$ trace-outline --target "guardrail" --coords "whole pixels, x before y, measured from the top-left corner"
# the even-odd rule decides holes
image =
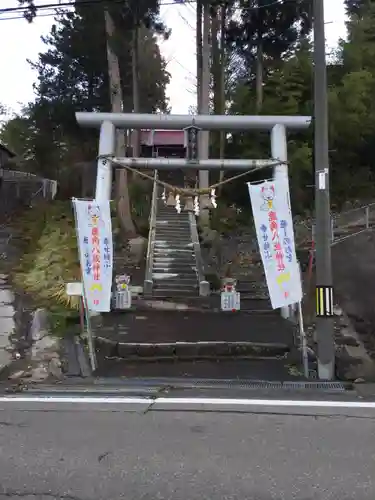
[[[199,284],[199,296],[208,296],[210,293],[210,286],[209,282],[205,279],[203,260],[201,253],[198,231],[197,228],[195,215],[191,212],[189,212],[189,220],[190,226],[191,238],[193,245],[195,256],[197,273]]]
[[[375,229],[375,203],[371,203],[357,208],[352,209],[336,214],[332,214],[331,219],[331,236],[332,246],[333,246],[351,237],[370,230]],[[294,225],[295,233],[295,238],[298,246],[302,246],[307,243],[310,244],[313,239],[314,241],[315,229],[315,221],[313,220],[306,222],[299,222]]]
[[[147,251],[146,260],[146,265],[144,285],[143,292],[145,296],[152,296],[153,280],[152,272],[153,270],[153,264],[154,246],[156,226],[156,214],[157,210],[158,190],[158,186],[157,182],[158,176],[158,172],[156,169],[154,172],[154,177],[153,190],[152,194],[150,215],[149,220],[149,230]]]

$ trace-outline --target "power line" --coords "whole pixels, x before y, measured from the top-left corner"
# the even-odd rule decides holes
[[[35,6],[36,17],[51,17],[56,15],[57,11],[65,7],[72,8],[79,6],[85,6],[105,3],[106,0],[81,0],[75,1],[61,2]],[[23,19],[25,14],[28,10],[28,6],[20,6],[18,7],[12,7],[0,9],[0,14],[7,14],[18,13],[18,16],[6,17],[0,17],[0,20],[8,20]],[[240,7],[235,8],[236,11],[253,11],[278,5],[283,5],[283,3],[298,2],[298,0],[274,0],[269,3],[258,6]],[[172,5],[178,6],[185,5],[192,5],[196,3],[196,0],[185,0],[181,3],[173,0],[165,0],[160,3],[160,7]],[[55,12],[51,12],[43,14],[38,14],[38,12],[45,10],[50,10],[55,8]],[[113,0],[113,3],[122,3],[124,0]]]
[[[46,4],[42,5],[35,5],[35,11],[38,11],[55,8],[72,7],[87,5],[90,5],[107,3],[106,0],[79,0],[77,1],[70,1]],[[16,7],[12,7],[4,8],[0,9],[0,14],[4,14],[18,12],[22,13],[28,10],[28,6],[20,6]],[[160,3],[161,6],[168,5],[178,5],[178,3],[172,0],[168,0]],[[112,0],[112,3],[123,3],[123,0]],[[195,3],[197,0],[186,0],[185,4],[186,3]]]

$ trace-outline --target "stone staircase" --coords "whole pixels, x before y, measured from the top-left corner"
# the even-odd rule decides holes
[[[158,199],[156,212],[155,231],[153,246],[152,276],[153,286],[152,296],[156,297],[166,297],[185,296],[190,297],[199,295],[199,282],[194,244],[192,240],[190,213],[182,211],[179,215],[174,207],[165,206],[161,199]]]

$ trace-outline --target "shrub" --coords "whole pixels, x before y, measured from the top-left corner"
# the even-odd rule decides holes
[[[80,300],[76,297],[70,297],[65,294],[65,287],[67,282],[80,280],[80,271],[73,211],[70,202],[50,202],[27,211],[17,223],[22,239],[21,243],[24,252],[20,262],[13,275],[16,285],[28,292],[39,306],[59,306],[72,310],[78,310]]]

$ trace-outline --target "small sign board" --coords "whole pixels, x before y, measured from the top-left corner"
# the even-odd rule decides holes
[[[196,162],[199,160],[198,145],[198,140],[200,128],[196,126],[192,125],[184,129],[186,136],[186,159],[192,162]]]
[[[127,273],[122,275],[117,275],[115,279],[116,286],[116,290],[114,294],[115,304],[115,308],[121,310],[130,309],[132,301],[132,297],[131,288],[130,284],[131,278]]]
[[[222,291],[224,292],[221,292],[221,310],[224,311],[235,312],[240,310],[240,292],[230,291],[231,292],[226,291]]]
[[[128,289],[124,290],[115,292],[115,305],[116,309],[122,309],[120,310],[130,309],[131,307],[132,300],[131,291]]]
[[[83,286],[82,282],[69,282],[71,283],[66,283],[66,294],[69,296],[83,296]]]

